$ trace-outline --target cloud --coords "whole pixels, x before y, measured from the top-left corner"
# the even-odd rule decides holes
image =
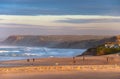
[[[27,29],[25,30],[29,29],[27,30],[32,29],[46,30],[58,30],[58,28],[53,26],[46,26],[40,25],[28,24],[24,24],[10,23],[0,23],[0,28],[11,29],[19,29],[17,30],[22,29]]]
[[[2,37],[10,35],[16,35],[14,34],[25,35],[44,35],[48,34],[55,35],[53,34],[60,35],[64,35],[64,34],[68,35],[72,35],[89,34],[119,34],[120,32],[120,24],[119,19],[120,21],[120,16],[110,16],[92,15],[44,15],[34,16],[28,15],[30,16],[23,15],[25,16],[17,15],[0,15],[0,19],[5,19],[0,21],[0,34],[2,34]]]
[[[72,30],[77,28],[82,29],[92,29],[97,28],[93,26],[81,27],[83,26],[79,27],[77,27],[73,26],[75,27],[71,26],[63,26],[65,25],[61,26],[49,26],[37,25],[23,24],[9,23],[0,23],[0,28],[5,28],[12,29],[16,28],[17,29],[22,29],[20,28],[25,29],[33,29],[46,30],[62,30],[66,29],[69,30],[67,29]]]
[[[105,23],[116,22],[120,22],[120,19],[78,19],[66,18],[68,19],[61,20],[57,20],[54,22],[63,23],[69,23],[74,24],[72,23],[76,24],[79,23],[77,24],[81,23],[79,24],[84,23]]]
[[[0,21],[3,20],[5,19],[0,19]]]
[[[12,27],[10,26],[15,27],[30,27],[28,28],[32,27],[30,28],[35,27],[40,27],[38,26],[43,27],[45,26],[37,25],[26,24],[22,24],[12,23],[0,23],[0,25],[4,25],[8,27]]]
[[[0,19],[4,19],[5,20],[1,20],[0,23],[1,26],[0,27],[2,27],[2,25],[12,27],[30,27],[28,28],[37,27],[47,27],[45,26],[53,27],[53,26],[57,28],[59,27],[59,28],[63,26],[65,27],[66,26],[70,27],[75,26],[73,27],[84,26],[81,24],[94,23],[100,23],[98,24],[105,23],[120,23],[120,16],[109,16],[93,15],[46,15],[32,16],[28,15],[30,16],[26,15],[28,16],[24,15],[25,16],[18,15],[20,16],[16,15],[0,15]]]

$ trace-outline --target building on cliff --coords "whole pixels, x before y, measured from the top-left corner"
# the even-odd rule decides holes
[[[116,36],[116,38],[115,42],[109,42],[105,43],[105,47],[108,48],[120,48],[120,35],[118,36]]]

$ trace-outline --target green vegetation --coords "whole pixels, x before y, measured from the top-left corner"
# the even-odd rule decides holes
[[[101,55],[114,54],[120,52],[120,48],[106,48],[105,46],[101,45],[102,46],[98,46],[96,49],[97,52],[96,55]]]

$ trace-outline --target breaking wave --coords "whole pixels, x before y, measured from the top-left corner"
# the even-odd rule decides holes
[[[79,55],[85,51],[87,49],[64,49],[52,48],[38,47],[27,47],[23,46],[25,47],[19,46],[0,46],[0,60],[6,60],[6,57],[11,60],[14,60],[18,58],[18,59],[33,58],[31,57],[37,58],[37,57],[41,58],[46,57],[70,57],[74,56]],[[4,59],[1,59],[2,58]]]

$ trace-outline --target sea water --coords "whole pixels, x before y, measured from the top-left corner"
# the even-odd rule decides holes
[[[68,49],[54,48],[39,47],[32,47],[18,46],[0,46],[0,61],[13,60],[18,60],[32,58],[40,58],[55,57],[72,57],[78,55],[79,55],[85,51],[87,49]]]

